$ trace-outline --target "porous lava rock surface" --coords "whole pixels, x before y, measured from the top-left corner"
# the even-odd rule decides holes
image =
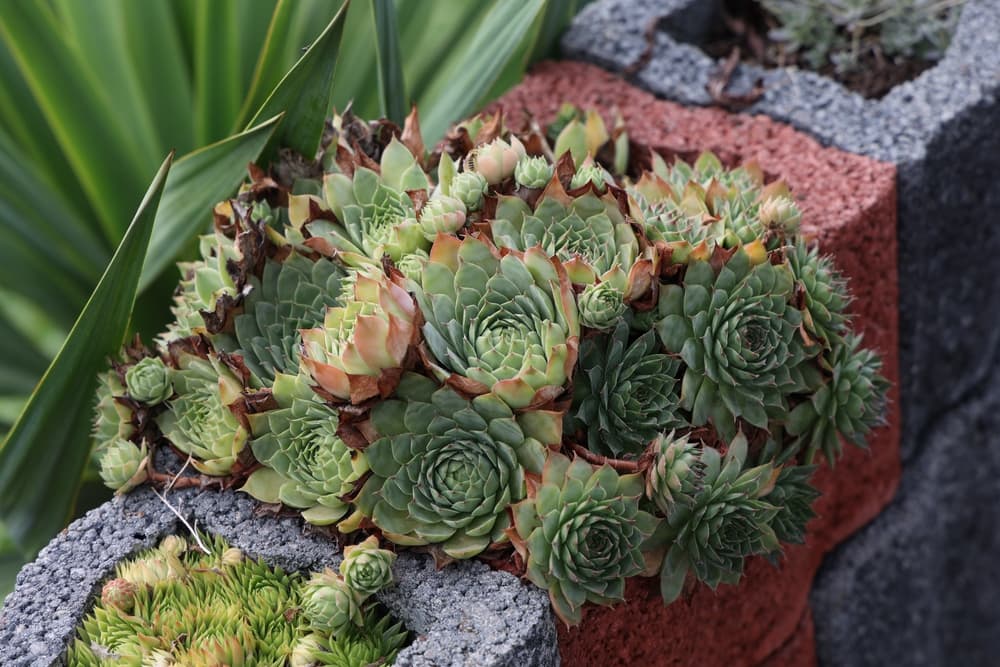
[[[898,315],[895,166],[824,146],[799,131],[765,117],[731,114],[717,109],[687,108],[659,99],[594,66],[572,62],[544,63],[498,102],[515,128],[529,114],[542,123],[550,121],[564,102],[601,111],[610,124],[614,108],[623,113],[631,139],[665,154],[691,160],[704,150],[714,151],[730,167],[755,158],[769,177],[785,179],[802,209],[804,230],[818,239],[822,252],[835,255],[836,265],[850,278],[855,326],[884,358],[883,371],[892,382],[887,426],[874,431],[868,451],[848,446],[835,471],[823,467],[817,472],[816,485],[824,493],[815,506],[820,516],[810,523],[806,545],[789,547],[774,566],[760,557],[750,560],[740,586],[720,586],[715,592],[699,584],[668,608],[662,605],[656,579],[632,579],[626,589],[626,602],[615,607],[588,609],[579,628],[559,628],[560,651],[564,664],[614,667],[637,664],[713,667],[737,667],[741,665],[808,666],[816,663],[813,622],[808,603],[812,582],[825,554],[876,516],[894,495],[900,475],[898,394]]]

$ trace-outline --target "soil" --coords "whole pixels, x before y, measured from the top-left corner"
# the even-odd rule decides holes
[[[816,70],[797,53],[787,51],[782,43],[770,40],[768,36],[770,30],[778,26],[778,20],[754,0],[723,0],[723,20],[716,23],[717,29],[700,45],[705,52],[716,58],[729,58],[737,48],[742,61],[769,68],[791,66],[812,70],[837,81],[849,89],[869,99],[880,99],[898,84],[912,79],[935,64],[933,61],[918,59],[897,59],[885,55],[878,44],[877,35],[862,40],[858,67],[849,71],[838,72],[831,62]]]
[[[824,555],[880,512],[894,494],[899,478],[898,314],[895,167],[824,146],[806,135],[766,117],[727,113],[717,108],[686,108],[657,98],[596,67],[574,62],[542,63],[519,85],[489,108],[503,107],[509,126],[518,127],[530,117],[543,124],[553,120],[563,102],[602,111],[608,123],[615,107],[623,112],[631,141],[654,148],[669,160],[676,156],[691,161],[703,150],[712,150],[729,167],[754,158],[769,177],[785,179],[801,207],[803,232],[818,239],[823,252],[835,255],[837,266],[851,279],[855,325],[884,357],[884,372],[893,382],[887,426],[872,433],[869,451],[848,446],[834,473],[824,465],[813,479],[823,494],[815,506],[819,517],[810,523],[806,544],[789,546],[775,567],[762,558],[751,559],[740,586],[692,587],[682,599],[664,608],[656,579],[632,578],[626,585],[626,603],[611,608],[585,607],[582,625],[572,629],[558,627],[563,665],[615,667],[642,664],[676,667],[813,667],[816,663],[812,619],[808,609],[809,590]]]

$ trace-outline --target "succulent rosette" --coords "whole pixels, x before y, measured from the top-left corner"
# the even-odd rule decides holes
[[[822,494],[809,483],[817,466],[790,466],[783,467],[775,482],[773,490],[766,497],[767,502],[779,508],[771,524],[777,538],[783,543],[794,543],[801,544],[805,542],[807,523],[817,515],[812,506],[814,501]]]
[[[95,449],[100,449],[113,441],[130,438],[136,430],[133,420],[133,412],[131,408],[120,400],[126,396],[126,389],[118,375],[113,369],[100,374],[98,378],[97,397],[92,432],[92,439]]]
[[[229,473],[248,441],[247,430],[229,406],[241,397],[244,387],[242,380],[214,354],[206,358],[181,351],[177,359],[177,369],[172,373],[175,396],[167,403],[168,409],[156,416],[156,422],[164,436],[178,449],[193,458],[192,465],[202,473],[210,475],[225,475]]]
[[[134,400],[151,406],[160,404],[167,400],[172,394],[171,371],[159,357],[145,357],[129,367],[125,374],[126,388],[129,397]]]
[[[364,617],[359,595],[340,576],[328,569],[313,575],[303,590],[301,609],[312,627],[339,636],[354,627],[363,627]]]
[[[408,254],[427,247],[415,204],[408,191],[414,191],[426,194],[429,188],[429,180],[408,148],[394,137],[382,153],[378,173],[366,167],[356,167],[352,178],[343,173],[329,173],[324,177],[322,197],[310,194],[291,195],[289,199],[289,219],[294,228],[306,230],[310,238],[305,242],[309,247],[327,256],[339,255],[352,267],[380,261],[385,254],[395,261]]]
[[[612,333],[586,339],[581,347],[580,359],[574,381],[573,403],[564,424],[567,437],[583,433],[588,448],[597,453],[619,458],[639,456],[661,431],[684,420],[677,413],[679,402],[676,391],[679,361],[660,351],[655,332],[649,331],[630,343],[630,326],[622,319]]]
[[[809,248],[804,241],[798,240],[787,252],[789,263],[796,280],[802,288],[803,302],[803,327],[811,338],[820,342],[827,348],[842,341],[848,322],[844,311],[850,301],[845,280],[834,268],[830,257],[820,255],[816,247]]]
[[[503,255],[488,242],[469,235],[461,240],[441,234],[434,243],[419,286],[412,285],[425,321],[423,332],[430,357],[427,361],[434,375],[470,394],[494,393],[515,409],[542,404],[561,394],[575,364],[580,329],[575,297],[563,266],[538,247]]]
[[[359,403],[377,396],[387,397],[394,387],[409,351],[419,335],[417,308],[408,292],[396,282],[404,280],[401,275],[390,277],[376,269],[356,272],[342,294],[341,305],[327,308],[322,326],[301,331],[302,344],[301,365],[311,376],[316,385],[335,401]]]
[[[507,507],[526,496],[525,474],[540,474],[549,447],[559,443],[561,432],[560,413],[537,410],[516,413],[492,393],[467,400],[448,387],[438,388],[432,380],[409,372],[400,383],[396,399],[383,402],[372,409],[372,425],[380,437],[365,450],[372,473],[355,502],[361,514],[370,518],[387,538],[400,545],[434,544],[452,558],[469,558],[483,551],[492,543],[502,541],[510,523]]]
[[[318,525],[328,525],[342,518],[348,512],[349,504],[343,499],[368,470],[367,459],[362,451],[349,448],[337,434],[339,424],[338,413],[321,401],[311,389],[305,377],[277,374],[271,394],[278,405],[277,409],[247,416],[253,438],[250,445],[256,459],[264,466],[251,474],[242,490],[263,502],[284,504],[302,510],[303,517],[309,522]]]
[[[520,160],[526,157],[526,152],[523,145],[517,137],[511,135],[507,141],[498,137],[487,143],[477,146],[466,156],[464,164],[464,171],[480,173],[490,185],[498,185],[514,175],[516,167]]]
[[[889,383],[880,373],[882,361],[871,349],[860,348],[861,336],[850,334],[830,352],[829,370],[830,377],[824,380],[817,390],[792,410],[787,419],[786,427],[789,434],[798,437],[798,446],[805,451],[805,462],[812,462],[818,452],[822,452],[829,463],[834,464],[842,450],[840,436],[859,446],[865,446],[868,432],[883,421]]]
[[[551,185],[544,191],[533,209],[522,198],[511,196],[500,196],[494,219],[490,222],[493,241],[499,247],[522,251],[537,247],[561,261],[573,283],[584,285],[596,282],[598,278],[617,269],[628,274],[639,254],[639,243],[613,196],[609,194],[598,196],[591,192],[572,198],[567,195],[558,181],[550,181]]]
[[[126,493],[145,481],[147,477],[146,465],[148,452],[144,443],[140,446],[127,440],[118,438],[107,444],[100,452],[100,476],[105,485],[112,489],[118,494]]]
[[[526,563],[526,574],[534,584],[547,590],[555,613],[569,626],[580,623],[582,606],[588,602],[608,605],[623,599],[625,578],[643,573],[646,566],[642,547],[657,528],[657,518],[638,508],[643,491],[642,477],[638,474],[620,475],[608,465],[597,468],[578,458],[572,460],[561,454],[551,452],[546,461],[540,484],[529,498],[513,506],[514,526],[510,533],[512,541]]]
[[[693,505],[695,496],[703,489],[704,466],[701,454],[702,445],[688,436],[672,431],[668,434],[660,434],[654,440],[651,447],[654,457],[653,465],[649,468],[646,478],[646,496],[653,501],[663,514],[668,517],[674,514],[678,507]]]
[[[515,180],[517,184],[527,188],[537,189],[546,187],[554,172],[554,168],[544,156],[530,156],[521,159],[517,164],[514,171]]]
[[[786,395],[808,387],[803,362],[807,353],[797,332],[802,314],[792,304],[792,276],[787,264],[753,263],[749,255],[740,248],[717,273],[707,261],[689,264],[682,285],[668,285],[661,289],[658,311],[662,317],[656,328],[668,352],[679,354],[685,365],[681,394],[682,407],[691,412],[691,423],[698,427],[710,421],[724,438],[731,439],[737,431],[736,419],[741,418],[755,426],[767,429],[769,418],[780,418],[787,413]]]
[[[396,554],[391,551],[379,548],[379,543],[376,537],[372,536],[358,544],[344,547],[344,557],[339,567],[342,578],[352,589],[363,595],[371,595],[388,586],[392,583],[393,577],[391,568],[396,559]]]
[[[202,311],[214,311],[218,300],[223,296],[236,297],[237,287],[228,268],[230,262],[238,263],[242,260],[242,256],[234,240],[217,230],[212,234],[200,237],[199,246],[201,260],[178,263],[182,278],[174,297],[174,305],[171,310],[176,320],[168,326],[168,331],[160,336],[160,340],[165,346],[170,341],[205,332],[205,322],[202,315]]]
[[[700,462],[704,466],[700,489],[689,504],[677,504],[667,518],[667,534],[671,542],[661,567],[661,594],[665,603],[672,602],[680,593],[689,570],[701,581],[714,588],[721,583],[737,584],[740,579],[747,556],[773,553],[779,549],[779,541],[771,525],[780,510],[765,498],[773,489],[777,472],[770,463],[744,470],[747,453],[747,439],[740,433],[732,440],[724,457],[714,448],[705,446],[701,450]]]

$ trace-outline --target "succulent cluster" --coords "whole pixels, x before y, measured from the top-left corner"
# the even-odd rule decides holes
[[[674,599],[689,575],[711,585],[739,580],[747,556],[778,554],[781,542],[802,541],[816,491],[808,484],[819,454],[832,464],[841,453],[841,437],[859,445],[881,420],[887,387],[877,356],[851,330],[845,280],[799,233],[800,214],[787,188],[751,163],[729,170],[712,154],[669,166],[657,154],[635,150],[620,119],[610,131],[598,113],[565,106],[552,126],[510,130],[500,114],[477,117],[455,127],[433,152],[424,151],[415,111],[402,129],[386,121],[365,124],[349,114],[335,117],[329,142],[308,174],[289,184],[257,171],[236,197],[215,207],[215,230],[202,241],[200,259],[184,264],[174,307],[177,319],[152,351],[133,344],[102,380],[94,428],[106,483],[123,492],[153,476],[151,450],[167,444],[191,459],[195,468],[261,500],[299,510],[307,521],[348,533],[360,531],[432,553],[441,562],[472,557],[507,558],[550,593],[555,610],[567,624],[580,621],[583,604],[620,601],[628,576],[660,574],[665,601]],[[357,625],[364,618],[361,601],[347,589],[367,590],[381,582],[386,563],[352,550],[356,571],[317,574],[306,609],[328,629]]]
[[[801,52],[812,66],[818,68],[830,61],[840,71],[857,68],[860,48],[864,37],[873,37],[882,53],[890,57],[898,56],[936,59],[942,55],[949,42],[957,22],[964,0],[945,2],[938,0],[761,0],[761,4],[778,20],[780,27],[772,32],[771,37],[786,44],[791,51]]]
[[[380,609],[364,602],[371,594],[392,583],[390,567],[396,554],[379,548],[374,538],[350,548],[341,566],[342,578],[329,571],[306,581],[303,577],[250,559],[220,539],[202,536],[196,545],[179,536],[167,536],[158,547],[119,565],[115,577],[105,583],[94,609],[81,623],[77,637],[67,651],[66,662],[70,667],[146,666],[243,667],[266,665],[363,667],[373,664],[390,664],[408,639],[408,632]]]

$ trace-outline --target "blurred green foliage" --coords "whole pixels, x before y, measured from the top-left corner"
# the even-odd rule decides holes
[[[7,241],[0,246],[0,437],[9,430],[73,327],[124,234],[153,172],[171,149],[179,156],[167,182],[151,243],[140,295],[129,327],[148,336],[161,330],[168,317],[169,295],[176,281],[172,271],[159,271],[191,248],[190,239],[211,223],[210,211],[164,222],[166,204],[228,197],[236,184],[218,176],[230,173],[240,150],[259,153],[261,140],[242,134],[211,150],[188,155],[198,147],[222,140],[283,110],[294,114],[297,100],[270,94],[343,4],[343,0],[45,0],[5,0],[0,20],[0,222]],[[350,101],[359,116],[400,115],[413,101],[419,105],[425,138],[431,146],[452,123],[517,82],[530,62],[551,54],[562,30],[585,0],[354,0],[348,9],[328,105],[343,109]],[[86,447],[87,433],[77,433],[66,442],[10,438],[0,451],[0,466],[29,465],[32,455],[54,462],[40,483],[78,488],[80,475],[74,465],[59,467],[71,447]],[[9,589],[19,565],[37,550],[47,529],[10,531],[0,522],[0,595]],[[55,499],[35,516],[39,526],[58,525],[67,518],[65,503]],[[78,492],[77,511],[108,497],[92,481]],[[64,391],[77,391],[88,400],[66,401],[89,408],[94,379],[86,376]],[[296,143],[282,124],[258,129],[274,140]],[[310,75],[322,90],[334,60],[327,57]],[[0,520],[12,520],[6,506],[0,510]],[[79,414],[66,414],[66,422],[79,420]]]

